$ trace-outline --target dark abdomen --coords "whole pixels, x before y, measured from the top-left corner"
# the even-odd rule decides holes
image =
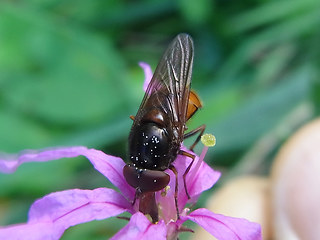
[[[134,126],[131,130],[129,138],[129,156],[130,160],[136,167],[144,169],[164,170],[168,168],[171,162],[176,158],[179,147],[172,141],[172,137],[165,128],[159,126],[153,122],[149,122]]]

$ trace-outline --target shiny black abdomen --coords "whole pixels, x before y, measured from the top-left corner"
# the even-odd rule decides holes
[[[171,163],[176,157],[178,153],[179,146],[177,146],[172,142],[172,138],[166,129],[153,122],[145,123],[140,125],[136,125],[131,131],[129,138],[129,156],[130,160],[136,167],[144,169],[164,170],[168,168]]]

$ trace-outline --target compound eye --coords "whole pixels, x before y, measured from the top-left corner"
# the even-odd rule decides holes
[[[144,169],[140,169],[135,167],[131,165],[125,165],[123,169],[123,173],[125,178],[129,185],[130,185],[135,188],[139,188],[141,192],[154,192],[158,191],[162,189],[168,185],[170,180],[170,176],[166,173],[167,172],[154,170]]]

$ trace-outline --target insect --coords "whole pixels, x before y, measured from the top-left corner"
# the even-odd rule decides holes
[[[184,185],[187,196],[190,198],[186,186],[185,176],[189,171],[196,156],[180,149],[182,143],[184,139],[199,133],[199,135],[194,143],[190,148],[192,151],[205,129],[205,124],[187,133],[186,123],[201,106],[200,100],[196,93],[190,90],[193,59],[194,51],[193,42],[190,36],[186,34],[179,34],[171,43],[162,57],[149,84],[141,104],[135,117],[131,117],[133,122],[129,137],[129,158],[130,162],[123,169],[124,176],[128,184],[135,188],[136,192],[134,202],[139,198],[139,210],[145,214],[149,214],[155,224],[158,220],[158,209],[155,200],[155,192],[159,191],[167,186],[170,180],[170,176],[164,170],[171,169],[174,173],[176,178],[175,195],[175,203],[177,211],[177,217],[179,218],[177,195],[178,190],[177,171],[173,164],[178,154],[184,155],[193,159],[183,175]]]

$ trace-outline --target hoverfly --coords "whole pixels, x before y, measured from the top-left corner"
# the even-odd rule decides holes
[[[139,209],[142,213],[150,215],[154,223],[158,221],[158,209],[155,200],[155,192],[161,190],[167,186],[170,180],[170,176],[164,171],[170,168],[174,173],[176,178],[175,197],[175,202],[178,219],[179,217],[177,194],[178,187],[177,176],[177,169],[172,165],[178,154],[184,155],[193,159],[183,175],[184,185],[187,196],[190,198],[186,186],[185,176],[189,171],[193,163],[195,156],[180,149],[183,140],[199,132],[200,133],[193,145],[189,148],[192,150],[200,138],[205,128],[205,124],[185,134],[187,120],[201,107],[201,103],[196,93],[190,90],[193,59],[194,52],[193,47],[193,42],[190,36],[186,34],[179,34],[171,43],[162,57],[148,86],[144,97],[137,113],[135,117],[131,117],[133,122],[129,137],[129,157],[130,163],[126,165],[123,170],[124,176],[129,185],[135,188],[136,192],[134,202],[139,199]]]

